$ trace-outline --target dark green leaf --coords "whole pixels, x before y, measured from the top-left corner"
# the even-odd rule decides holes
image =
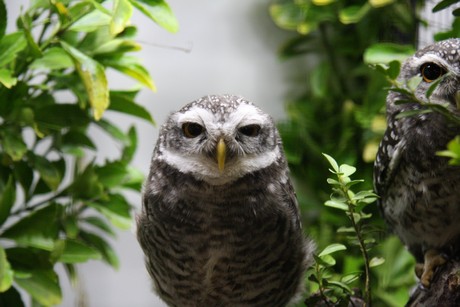
[[[118,195],[111,195],[110,200],[102,202],[95,202],[87,204],[99,211],[115,226],[119,228],[124,230],[129,229],[132,225],[132,220],[130,212],[130,206],[123,196],[116,194]]]
[[[34,169],[36,169],[40,175],[41,179],[48,185],[48,187],[55,191],[56,191],[61,183],[62,177],[62,172],[60,172],[56,165],[49,161],[45,158],[41,156],[29,154],[29,159]]]
[[[128,145],[130,144],[130,140],[128,136],[116,126],[106,120],[101,120],[95,123],[114,138],[122,142],[123,144]]]
[[[69,127],[82,127],[86,125],[91,121],[87,113],[75,104],[51,104],[41,107],[37,108],[35,112],[35,118],[38,125],[40,129],[45,129],[47,128],[60,131],[62,128]]]
[[[169,6],[164,0],[141,0],[133,1],[135,0],[130,0],[131,4],[135,7],[145,15],[151,19],[159,25],[168,31],[174,33],[178,31],[179,27],[177,20]]]
[[[137,104],[132,100],[128,97],[123,95],[118,95],[115,93],[111,93],[110,97],[111,103],[109,107],[109,110],[117,111],[123,113],[138,117],[143,119],[153,124],[154,124],[153,118],[147,110],[143,107]]]
[[[15,202],[16,198],[16,183],[11,175],[8,180],[6,185],[0,195],[0,226],[6,221],[10,214],[11,209],[13,206]],[[1,289],[0,292],[2,292]]]
[[[20,220],[4,231],[3,237],[15,240],[19,245],[35,247],[44,250],[51,251],[54,247],[54,242],[57,238],[58,232],[58,224],[52,221],[57,221],[59,217],[58,214],[58,205],[52,204],[35,211]]]
[[[442,10],[454,4],[458,3],[458,0],[444,0],[439,2],[433,7],[432,12],[434,13]]]
[[[116,269],[120,268],[119,267],[119,260],[115,252],[111,246],[101,237],[92,233],[84,232],[81,234],[81,238],[90,246],[91,246],[100,252],[104,260],[104,261]]]
[[[21,185],[24,190],[26,195],[25,197],[27,200],[28,196],[28,193],[32,184],[33,180],[34,177],[32,168],[25,162],[24,161],[20,161],[16,163],[15,162],[13,172],[14,170],[14,175],[16,179]]]
[[[0,247],[0,293],[2,293],[8,290],[12,286],[13,280],[13,275],[14,273],[9,262],[8,262],[5,251],[1,245]],[[1,298],[0,301],[1,303]]]
[[[2,143],[4,149],[6,153],[10,156],[13,161],[17,161],[21,160],[24,155],[26,154],[27,150],[27,146],[23,140],[21,135],[14,132],[16,131],[7,131],[0,136],[3,138]]]
[[[0,41],[5,34],[7,23],[7,12],[4,0],[0,0]],[[1,303],[1,298],[0,301]]]
[[[86,262],[89,260],[97,260],[101,259],[101,254],[95,249],[89,246],[82,242],[75,240],[66,240],[64,245],[64,249],[62,253],[59,258],[59,261],[65,263],[77,263]]]
[[[74,197],[80,199],[96,199],[100,198],[104,196],[104,188],[97,175],[94,168],[94,164],[89,164],[83,172],[77,176],[72,185],[70,189],[71,192]]]
[[[110,188],[114,188],[122,185],[126,179],[128,172],[126,164],[119,162],[109,162],[103,166],[94,168],[100,182],[106,187]]]
[[[128,136],[130,140],[130,144],[125,146],[123,149],[122,154],[122,162],[127,164],[128,163],[133,159],[135,152],[137,148],[138,142],[136,130],[134,126],[130,127],[130,128],[128,132]]]
[[[115,233],[112,228],[106,221],[99,217],[95,216],[91,216],[83,219],[83,221],[103,231],[113,237],[114,235],[115,237]]]
[[[27,42],[23,32],[19,31],[3,36],[0,42],[0,68],[8,64],[15,59],[18,53],[27,47]]]
[[[15,282],[23,289],[27,292],[39,303],[46,306],[57,305],[61,303],[62,299],[62,295],[59,283],[58,277],[53,270],[44,271],[46,270],[33,270],[28,272],[31,275],[27,278],[15,278]]]

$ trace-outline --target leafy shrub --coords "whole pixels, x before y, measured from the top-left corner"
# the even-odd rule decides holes
[[[57,265],[63,265],[71,281],[76,279],[75,265],[92,259],[101,260],[115,268],[119,266],[118,258],[106,239],[114,235],[114,227],[127,230],[132,225],[131,206],[123,195],[123,190],[130,189],[140,191],[143,179],[142,173],[129,165],[137,146],[136,130],[132,126],[127,133],[104,117],[104,111],[109,110],[137,117],[153,123],[151,115],[135,101],[139,89],[111,89],[107,83],[106,70],[111,68],[133,78],[145,87],[155,90],[155,86],[148,72],[137,57],[130,54],[142,48],[135,40],[136,27],[129,24],[135,8],[167,30],[176,32],[178,25],[169,7],[163,0],[115,0],[111,1],[35,0],[17,19],[17,32],[5,34],[7,13],[4,1],[0,1],[0,279],[0,306],[24,306],[18,288],[29,294],[35,307],[60,304],[62,297],[58,276],[54,270]],[[97,127],[106,133],[121,149],[118,158],[98,164],[94,161],[98,151],[97,140],[92,139],[88,132],[91,127]]]

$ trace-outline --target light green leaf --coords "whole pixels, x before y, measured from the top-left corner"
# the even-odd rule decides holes
[[[157,91],[153,81],[150,76],[146,68],[139,62],[139,58],[130,56],[125,56],[121,58],[116,60],[107,60],[102,63],[113,68],[135,79],[153,91]]]
[[[129,23],[133,13],[133,7],[129,0],[114,0],[113,9],[112,21],[110,26],[111,32],[114,35],[121,33]]]
[[[340,22],[346,25],[351,24],[357,23],[370,11],[371,7],[369,3],[365,3],[365,4],[361,6],[357,5],[353,5],[340,10],[339,14],[339,18]]]
[[[108,162],[105,166],[96,167],[95,170],[100,182],[105,186],[109,188],[114,188],[123,184],[124,181],[128,174],[128,171],[126,165],[122,163],[117,161],[118,162]]]
[[[96,30],[101,27],[110,25],[112,18],[108,13],[107,15],[104,11],[98,10],[93,10],[72,24],[69,28],[69,30],[79,32],[92,32]]]
[[[334,158],[333,159],[330,155],[323,153],[322,154],[328,161],[332,167],[335,173],[339,172],[339,167],[337,163]]]
[[[120,195],[112,195],[109,201],[95,203],[97,202],[88,203],[88,205],[94,208],[100,212],[115,226],[123,230],[130,229],[132,225],[132,220],[130,212],[130,206],[124,198]]]
[[[347,249],[345,245],[337,243],[333,243],[335,244],[328,245],[325,249],[324,247],[323,251],[317,256],[321,257],[325,255],[328,255],[336,252],[341,250],[345,250]]]
[[[64,249],[62,253],[59,258],[59,261],[65,263],[79,263],[86,262],[89,260],[100,260],[102,257],[100,253],[95,249],[89,246],[82,242],[75,240],[66,240],[65,242]]]
[[[343,174],[341,175],[348,177],[355,173],[356,171],[356,167],[345,164],[341,164],[339,168],[339,172]]]
[[[15,181],[12,176],[10,176],[3,190],[0,195],[0,226],[6,221],[15,202],[16,198],[16,185]]]
[[[58,276],[56,274],[53,270],[33,270],[29,271],[30,275],[28,278],[15,278],[15,282],[22,288],[27,292],[39,303],[45,306],[59,305],[62,300],[62,293],[59,284]]]
[[[380,257],[374,257],[370,260],[369,265],[369,267],[375,267],[380,265],[384,263],[385,261],[385,259]]]
[[[96,120],[100,120],[104,112],[109,107],[109,89],[104,67],[99,63],[73,47],[66,43],[61,41],[63,47],[74,60],[78,72],[84,84],[86,90],[94,113],[93,115]]]
[[[56,240],[58,232],[57,223],[51,222],[57,220],[58,209],[56,204],[52,204],[42,209],[33,212],[29,215],[23,218],[4,231],[2,235],[3,237],[15,240],[20,245],[28,246],[50,251],[54,249],[54,241]]]
[[[159,25],[168,31],[174,33],[178,31],[179,27],[177,20],[168,4],[163,0],[141,0],[133,1],[135,0],[130,0],[131,4],[134,6],[145,15],[151,19]]]
[[[1,245],[0,247],[0,293],[2,293],[8,290],[11,286],[13,281],[13,277],[14,273],[9,262],[7,260],[5,251]]]
[[[377,43],[379,44],[374,44],[365,50],[363,57],[365,63],[370,64],[388,64],[393,61],[397,61],[401,62],[410,56],[415,52],[413,46],[409,45],[402,45],[390,43]]]
[[[93,54],[97,55],[114,53],[121,53],[138,51],[142,49],[141,45],[138,43],[132,40],[116,38],[111,40],[110,40],[97,47],[93,52]]]
[[[9,89],[16,85],[17,82],[17,78],[14,77],[12,71],[4,68],[0,68],[0,83],[4,85],[5,87]]]
[[[349,209],[348,205],[346,203],[337,201],[335,200],[329,200],[324,203],[325,205],[326,206],[331,207],[345,211],[348,211]]]
[[[35,60],[31,63],[30,68],[35,69],[48,69],[53,70],[64,69],[74,67],[74,63],[71,57],[61,48],[57,47],[54,47],[49,49],[44,52],[42,57]]]
[[[395,0],[369,0],[369,4],[370,3],[372,7],[377,8],[383,7],[391,4],[395,2]]]
[[[8,64],[15,59],[16,55],[20,52],[27,47],[27,42],[23,32],[19,31],[4,36],[0,41],[0,68]]]

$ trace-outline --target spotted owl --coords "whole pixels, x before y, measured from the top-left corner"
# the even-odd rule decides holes
[[[153,281],[155,291],[169,306],[284,306],[296,298],[304,286],[304,273],[311,260],[314,244],[305,236],[300,222],[299,211],[282,146],[281,140],[272,118],[250,102],[241,97],[228,95],[212,95],[193,101],[171,115],[162,126],[151,163],[150,173],[144,187],[142,211],[138,217],[138,239],[145,255],[147,269]]]
[[[460,256],[460,167],[448,165],[448,158],[437,156],[437,152],[446,149],[447,143],[460,133],[460,127],[450,122],[442,115],[436,112],[423,112],[426,107],[414,101],[406,102],[409,98],[395,91],[390,91],[387,97],[387,128],[379,148],[374,167],[374,181],[376,192],[381,197],[379,201],[382,214],[388,225],[407,247],[417,260],[416,272],[423,286],[429,287],[436,268],[450,258]],[[419,100],[428,102],[427,91],[436,80],[440,82],[429,98],[430,103],[446,105],[453,114],[460,116],[460,39],[449,39],[425,47],[406,60],[402,66],[398,80],[404,82],[418,76],[422,78],[414,93]],[[401,116],[402,111],[423,110],[412,116]]]

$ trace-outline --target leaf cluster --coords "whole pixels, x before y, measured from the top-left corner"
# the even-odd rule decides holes
[[[124,190],[140,191],[143,180],[143,174],[129,165],[134,155],[138,142],[135,127],[125,131],[104,117],[106,110],[137,117],[153,124],[153,119],[146,109],[135,102],[140,88],[115,90],[109,87],[106,74],[108,69],[114,69],[132,78],[142,86],[155,90],[154,84],[147,70],[133,53],[142,48],[135,40],[136,27],[130,24],[135,8],[168,31],[177,31],[177,22],[166,2],[159,0],[115,0],[111,1],[91,0],[80,1],[72,0],[33,0],[17,19],[17,31],[6,34],[6,6],[3,0],[0,3],[0,306],[24,306],[18,289],[29,294],[34,306],[49,306],[61,303],[62,295],[58,276],[55,271],[56,264],[63,265],[71,281],[77,281],[76,264],[91,260],[100,260],[115,268],[119,266],[117,255],[109,243],[115,235],[114,227],[128,230],[132,225],[131,206],[124,195]],[[108,140],[121,150],[117,158],[96,163],[99,149],[103,144],[88,132],[95,128],[104,132]]]

